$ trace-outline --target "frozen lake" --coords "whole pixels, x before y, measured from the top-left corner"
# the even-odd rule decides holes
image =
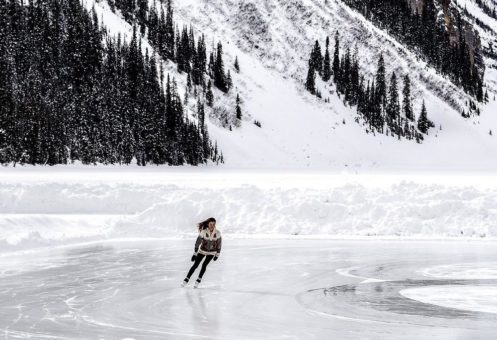
[[[497,334],[497,249],[495,242],[459,241],[377,241],[226,239],[220,260],[210,264],[199,289],[192,289],[192,283],[184,289],[179,286],[191,264],[190,259],[193,249],[193,240],[127,241],[110,241],[4,255],[0,256],[0,333],[7,339],[23,338],[118,339],[210,338],[238,339],[242,338],[315,339],[332,338],[349,339],[495,339]]]

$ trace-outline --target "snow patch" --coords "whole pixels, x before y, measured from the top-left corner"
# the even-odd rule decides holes
[[[228,185],[215,184],[217,176],[206,176],[205,183],[191,174],[183,178],[189,185],[161,183],[115,183],[89,182],[85,184],[70,182],[48,182],[32,183],[4,182],[0,187],[0,242],[4,249],[17,249],[40,245],[99,239],[144,237],[159,238],[191,236],[195,231],[196,223],[210,216],[217,217],[220,230],[226,235],[277,237],[297,236],[302,237],[385,237],[435,238],[460,237],[477,239],[497,237],[497,191],[483,187],[404,181],[372,185],[355,181],[326,181],[324,175],[321,182],[315,183],[310,179],[311,186],[302,178],[290,185],[269,185],[239,182]]]
[[[493,313],[497,313],[497,286],[462,286],[447,285],[443,286],[415,288],[402,290],[399,293],[407,298],[425,303],[431,304],[448,308],[452,308],[476,312]]]

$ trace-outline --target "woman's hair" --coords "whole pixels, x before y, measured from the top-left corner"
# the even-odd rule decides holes
[[[207,228],[210,222],[216,222],[215,218],[211,217],[206,220],[202,222],[198,223],[198,228],[199,232]]]

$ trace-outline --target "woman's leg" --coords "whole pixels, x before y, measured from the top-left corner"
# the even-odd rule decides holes
[[[197,254],[196,258],[194,263],[190,269],[186,277],[189,280],[192,275],[197,268],[204,257],[206,255],[201,254]]]
[[[201,270],[199,274],[198,280],[196,281],[200,281],[202,278],[206,270],[207,266],[212,259],[213,259],[214,255],[207,255],[205,260],[202,265]]]

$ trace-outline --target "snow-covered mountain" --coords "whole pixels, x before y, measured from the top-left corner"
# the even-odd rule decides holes
[[[243,101],[244,119],[241,127],[232,131],[217,125],[213,116],[208,128],[225,156],[227,167],[269,167],[366,168],[483,169],[497,169],[497,162],[493,156],[497,150],[497,140],[489,132],[497,128],[495,93],[497,89],[496,61],[487,56],[484,61],[486,67],[485,80],[490,99],[490,103],[481,105],[481,115],[465,119],[461,115],[470,99],[467,94],[444,77],[386,32],[378,28],[340,0],[243,0],[184,0],[172,2],[178,23],[192,25],[196,31],[206,34],[208,43],[214,36],[223,41],[226,55],[225,67],[233,69],[233,61],[238,57],[241,69],[239,74],[233,73],[235,86]],[[359,49],[360,68],[366,77],[372,77],[376,67],[378,55],[383,52],[388,74],[393,71],[401,75],[409,74],[413,83],[414,109],[419,114],[422,97],[426,100],[429,116],[436,124],[422,144],[381,135],[367,134],[362,126],[353,121],[358,116],[354,109],[347,107],[331,88],[329,104],[304,91],[308,54],[315,40],[324,41],[326,36],[333,37],[338,30],[342,46]],[[463,12],[464,7],[471,15],[464,18],[473,24],[480,36],[482,48],[487,51],[497,38],[497,20],[486,14],[475,0],[453,2],[449,5]],[[131,29],[116,24],[113,14],[103,11],[103,22],[114,30]],[[262,123],[261,129],[253,124],[254,119]],[[104,0],[96,6],[106,6]],[[494,2],[486,2],[490,6],[495,6]]]
[[[254,1],[218,0],[185,0],[175,2],[176,16],[207,34],[221,35],[226,42],[226,52],[233,58],[238,55],[241,64],[240,85],[246,110],[262,124],[262,130],[246,122],[239,130],[231,132],[221,129],[212,129],[214,134],[226,156],[227,164],[232,166],[349,167],[427,168],[496,169],[497,163],[493,156],[497,150],[497,140],[490,135],[490,130],[495,129],[497,108],[494,98],[497,87],[496,61],[485,57],[486,72],[485,81],[488,87],[490,103],[481,107],[481,116],[464,119],[460,113],[469,99],[467,95],[445,78],[439,75],[414,53],[339,0],[276,0]],[[360,66],[362,71],[372,76],[380,53],[384,54],[388,74],[395,70],[397,74],[409,74],[413,82],[413,92],[419,98],[425,98],[430,116],[436,125],[422,145],[410,141],[402,141],[382,135],[368,135],[354,120],[356,113],[344,105],[336,95],[332,95],[330,104],[310,96],[303,88],[310,49],[316,38],[323,42],[326,36],[332,37],[336,31],[340,32],[341,44],[359,48]],[[484,13],[474,0],[451,3],[459,8],[465,8],[478,19],[485,23],[487,27],[474,26],[480,35],[482,47],[486,50],[497,37],[497,21]],[[415,111],[419,114],[420,100],[415,103]]]
[[[209,51],[213,51],[218,41],[223,43],[225,69],[231,71],[234,87],[227,95],[214,88],[214,108],[206,108],[209,135],[223,153],[226,167],[274,168],[387,169],[443,169],[478,170],[497,169],[497,160],[493,156],[497,148],[497,140],[493,135],[497,125],[495,96],[497,92],[497,60],[494,47],[497,43],[497,21],[495,13],[496,0],[437,1],[440,19],[444,18],[448,26],[455,20],[451,13],[461,13],[473,45],[478,45],[483,57],[481,68],[485,70],[484,86],[489,96],[489,103],[479,103],[480,116],[473,112],[470,118],[464,118],[460,113],[467,111],[472,98],[462,89],[440,74],[416,53],[391,34],[375,25],[341,0],[180,0],[172,2],[176,27],[191,26],[197,37],[204,34]],[[435,124],[421,144],[413,140],[401,140],[392,136],[370,133],[359,123],[356,109],[345,104],[331,84],[317,83],[324,99],[319,99],[307,92],[304,87],[310,51],[316,39],[323,43],[327,36],[332,38],[338,32],[342,46],[358,50],[360,71],[366,78],[372,79],[376,70],[379,54],[384,55],[387,78],[394,71],[399,78],[409,74],[411,80],[415,114],[419,115],[422,100],[426,101],[429,117]],[[130,42],[134,25],[122,11],[114,9],[116,0],[81,0],[88,10],[95,9],[99,22],[105,26],[111,35],[119,35]],[[169,74],[177,80],[180,97],[184,98],[188,81],[186,73],[178,73],[175,62],[159,60],[164,68],[164,75]],[[194,120],[198,119],[196,100],[185,101],[185,113]],[[240,125],[235,118],[236,94],[240,95],[243,118]],[[141,45],[143,52],[152,53],[154,44],[148,41],[145,33]],[[159,8],[167,6],[167,1],[150,1],[147,5]],[[410,1],[414,7],[422,8],[423,0]],[[236,72],[234,66],[235,57],[239,60],[240,72]]]

